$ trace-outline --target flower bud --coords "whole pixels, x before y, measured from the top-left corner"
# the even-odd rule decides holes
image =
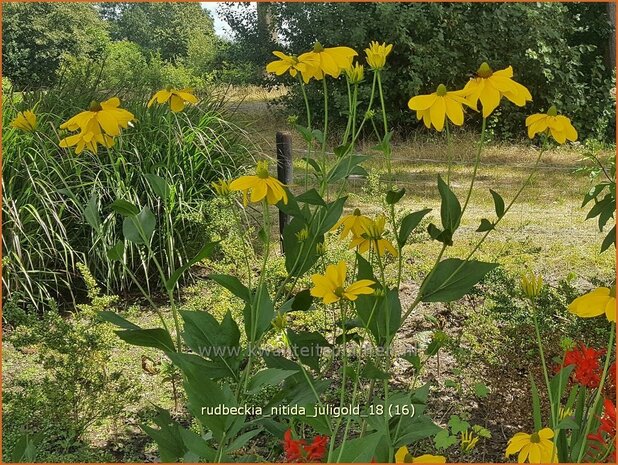
[[[535,299],[539,295],[543,285],[543,280],[541,276],[537,276],[532,273],[527,274],[522,276],[521,281],[521,287],[524,294],[530,299]]]

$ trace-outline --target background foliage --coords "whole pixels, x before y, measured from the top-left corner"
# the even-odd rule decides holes
[[[273,86],[282,80],[262,76],[263,63],[271,58],[270,50],[280,49],[296,55],[310,49],[317,40],[326,46],[347,45],[360,52],[373,40],[395,44],[388,61],[389,72],[384,83],[387,90],[387,107],[394,109],[393,120],[403,133],[421,126],[406,105],[409,98],[419,93],[431,93],[442,82],[450,88],[461,88],[482,61],[488,61],[495,70],[513,65],[516,79],[530,87],[534,99],[532,111],[545,110],[552,104],[571,116],[582,137],[595,137],[606,140],[614,140],[614,101],[609,93],[615,82],[608,54],[611,27],[605,3],[494,3],[490,4],[452,3],[271,3],[269,7],[270,26],[279,33],[278,46],[270,34],[259,34],[260,15],[248,4],[221,6],[222,11],[248,61],[256,63],[254,79]],[[519,109],[511,105],[500,114],[500,137],[520,136],[524,118],[532,108]],[[331,100],[339,111],[340,119],[346,104],[344,83],[340,82],[338,88],[332,90]],[[303,114],[302,97],[294,92],[283,100],[299,115]],[[321,86],[309,86],[312,104],[321,101]],[[369,95],[362,95],[366,103]]]

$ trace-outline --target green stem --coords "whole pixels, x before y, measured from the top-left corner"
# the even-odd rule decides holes
[[[536,339],[538,347],[541,360],[544,379],[546,387],[551,408],[550,410],[551,418],[551,427],[554,431],[557,423],[557,421],[554,410],[554,401],[549,378],[546,361],[541,338],[537,315],[537,311],[535,307],[533,307],[532,312],[535,330]]]
[[[447,185],[450,189],[450,182],[452,167],[452,140],[450,135],[450,131],[448,118],[446,118],[445,125],[447,144],[448,167],[447,172]]]
[[[478,148],[475,160],[472,177],[469,189],[467,195],[466,199],[462,208],[460,218],[462,218],[469,203],[475,182],[476,177],[478,169],[480,162],[480,158],[483,147],[484,146],[486,126],[486,118],[483,118],[480,139]]]

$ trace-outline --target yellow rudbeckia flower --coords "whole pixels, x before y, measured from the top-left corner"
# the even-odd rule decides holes
[[[37,123],[37,118],[35,114],[29,110],[18,113],[16,117],[10,124],[11,127],[27,132],[32,132],[36,129]]]
[[[182,111],[187,103],[197,104],[198,100],[193,94],[192,90],[187,88],[178,90],[169,86],[165,89],[163,89],[155,93],[149,101],[147,105],[148,109],[155,101],[159,104],[164,104],[169,101],[170,108],[174,113]]]
[[[82,130],[78,133],[67,137],[59,142],[59,147],[71,147],[75,146],[75,153],[79,154],[86,148],[96,155],[98,152],[98,146],[99,144],[108,148],[112,147],[115,142],[114,138],[102,132],[101,129],[95,120],[91,120],[86,129]]]
[[[411,98],[408,103],[409,108],[416,111],[417,120],[422,120],[428,129],[433,125],[437,131],[442,131],[444,127],[446,116],[455,125],[461,126],[464,121],[463,105],[470,105],[465,98],[463,91],[453,91],[449,92],[443,84],[440,84],[434,93],[427,95],[420,95]]]
[[[442,463],[446,463],[446,457],[438,455],[424,454],[420,456],[416,457],[412,457],[407,447],[404,446],[399,448],[395,454],[395,463],[431,463],[435,464]]]
[[[518,106],[524,106],[527,101],[532,101],[532,96],[526,87],[512,80],[513,74],[513,70],[511,66],[499,71],[493,71],[485,61],[482,63],[477,72],[477,76],[469,81],[464,88],[463,91],[472,108],[477,109],[479,99],[482,105],[482,114],[485,119],[497,108],[503,96]]]
[[[305,63],[308,67],[308,71],[313,73],[313,77],[320,79],[325,75],[329,75],[335,78],[339,77],[340,72],[351,66],[353,58],[359,54],[351,48],[342,46],[336,47],[330,47],[326,48],[322,46],[320,42],[317,41],[312,51],[301,54],[298,58],[300,62]]]
[[[380,216],[374,221],[368,220],[370,221],[362,225],[363,231],[361,235],[353,238],[349,248],[358,247],[359,252],[363,253],[367,251],[372,247],[375,247],[379,256],[383,256],[387,251],[394,257],[398,256],[398,253],[394,246],[388,240],[383,238],[386,218],[384,216]]]
[[[288,72],[292,77],[296,77],[299,71],[301,74],[305,84],[309,82],[311,78],[315,76],[318,70],[314,68],[311,61],[307,62],[307,57],[304,57],[305,61],[300,61],[299,57],[284,54],[283,52],[273,51],[272,53],[280,59],[268,63],[265,70],[270,73],[274,73],[279,76]]]
[[[371,294],[375,291],[370,286],[374,285],[375,281],[364,279],[353,283],[347,287],[344,287],[347,273],[347,267],[345,261],[341,261],[336,265],[328,265],[324,275],[314,273],[311,277],[314,286],[310,291],[311,295],[315,297],[322,298],[324,303],[328,304],[336,302],[343,298],[352,301],[356,300],[358,295]]]
[[[554,444],[552,440],[554,434],[551,428],[544,428],[539,431],[532,434],[521,433],[516,433],[508,442],[506,453],[506,458],[518,452],[518,463],[523,463],[527,461],[530,463],[555,463],[557,459]]]
[[[393,45],[384,43],[380,44],[376,41],[372,41],[369,46],[370,47],[365,49],[366,58],[367,62],[371,69],[376,70],[380,70],[385,67],[386,57],[392,52]]]
[[[337,230],[340,226],[344,225],[339,239],[345,239],[351,232],[353,237],[360,236],[365,231],[365,227],[370,225],[371,219],[361,214],[360,210],[358,208],[354,210],[353,214],[342,217],[333,227],[331,231]]]
[[[546,132],[550,133],[555,140],[560,144],[564,144],[568,140],[575,142],[579,136],[572,124],[569,118],[563,115],[558,115],[557,110],[555,106],[551,106],[546,114],[535,114],[531,115],[526,118],[526,125],[528,129],[528,136],[531,140],[536,134]]]
[[[575,299],[568,307],[568,311],[578,316],[585,318],[589,318],[598,316],[604,314],[610,322],[616,322],[616,292],[615,287],[610,288],[604,287],[600,287]]]
[[[61,125],[60,128],[75,131],[79,129],[83,132],[92,132],[95,134],[102,132],[112,137],[118,136],[122,128],[127,128],[130,122],[134,120],[134,115],[128,111],[119,107],[120,101],[116,96],[103,102],[92,101],[88,111],[84,111],[74,116]]]
[[[258,161],[256,169],[256,175],[250,176],[242,176],[236,179],[229,184],[230,191],[243,191],[244,197],[244,204],[247,205],[247,193],[251,191],[250,201],[254,203],[259,202],[266,197],[267,204],[274,205],[281,200],[287,205],[288,198],[283,185],[279,180],[270,176],[268,169],[268,162],[264,160]]]

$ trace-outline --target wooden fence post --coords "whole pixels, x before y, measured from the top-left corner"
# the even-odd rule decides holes
[[[290,186],[293,180],[292,138],[289,132],[277,132],[276,135],[277,172],[278,180],[284,184]],[[283,246],[283,229],[290,221],[290,216],[279,210],[279,228],[281,245],[281,249],[283,253],[285,252]]]

